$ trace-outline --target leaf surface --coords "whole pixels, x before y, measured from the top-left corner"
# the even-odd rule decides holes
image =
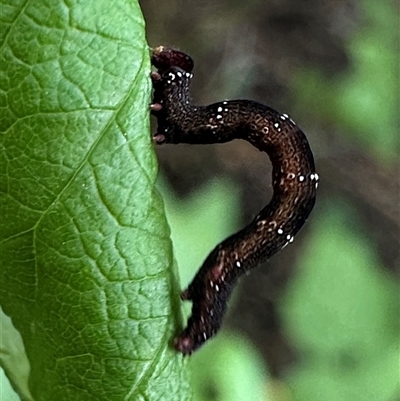
[[[35,400],[162,400],[167,390],[173,400],[187,400],[186,374],[181,357],[168,346],[180,318],[177,277],[174,273],[171,244],[162,201],[154,186],[157,173],[157,165],[149,133],[150,67],[143,20],[138,3],[126,0],[111,1],[42,0],[1,2],[1,141],[0,190],[2,215],[1,226],[1,304],[22,336],[31,368],[30,389]]]

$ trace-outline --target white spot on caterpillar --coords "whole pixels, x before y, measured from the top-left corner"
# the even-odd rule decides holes
[[[207,335],[204,331],[203,333],[203,337],[206,342],[207,339]]]
[[[285,121],[286,119],[286,117],[283,113],[280,117],[281,120]]]
[[[285,113],[283,113],[282,116],[286,118],[291,118]]]
[[[228,108],[225,108],[224,111],[227,112],[229,111]]]
[[[210,280],[210,282],[209,283],[212,288],[214,287],[214,282]]]
[[[305,180],[305,177],[302,175],[299,176],[299,181],[302,182]]]
[[[277,231],[278,234],[282,235],[283,233],[283,231],[280,227]]]
[[[171,81],[169,80],[167,80],[167,84],[171,84]]]
[[[279,123],[275,123],[274,126],[276,128],[280,127],[279,126]]]
[[[217,112],[222,112],[223,110],[223,108],[222,107],[218,107]]]
[[[292,243],[294,239],[293,235],[289,241],[291,243]]]
[[[168,75],[172,81],[173,80],[175,79],[175,75],[173,73],[169,73]]]
[[[218,119],[222,119],[223,118],[222,115],[217,115],[216,118]]]
[[[182,77],[182,73],[179,71],[178,70],[177,75],[178,77]]]
[[[274,230],[272,229],[275,229],[277,225],[276,221],[272,221],[268,223],[270,224],[269,225],[273,227],[269,228],[268,229],[268,230],[266,231],[271,232]]]
[[[215,285],[215,289],[218,293],[220,289],[218,285]]]
[[[218,126],[216,125],[211,124],[207,124],[206,127],[211,129],[212,130],[218,128]]]
[[[292,237],[289,233],[286,237],[287,240],[290,241]]]
[[[223,101],[223,103],[225,106],[228,102],[227,101]]]
[[[262,128],[262,130],[264,134],[268,134],[269,132],[269,128],[270,127],[266,126]]]
[[[295,174],[293,173],[288,173],[287,175],[287,179],[291,180],[295,178]]]
[[[239,269],[241,267],[241,263],[238,261],[236,261],[236,265]]]

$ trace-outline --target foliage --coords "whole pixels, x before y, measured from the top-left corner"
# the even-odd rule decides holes
[[[386,271],[378,259],[376,250],[357,218],[357,210],[335,197],[317,207],[315,224],[309,245],[298,264],[299,269],[282,301],[281,307],[288,334],[299,351],[301,362],[294,367],[287,380],[296,401],[320,399],[323,393],[325,400],[367,400],[392,401],[399,393],[398,361],[400,357],[398,339],[399,322],[398,284]],[[398,55],[395,50],[398,16],[391,2],[375,2],[371,0],[363,0],[360,5],[364,19],[364,26],[346,43],[351,67],[337,78],[326,78],[322,72],[308,68],[303,69],[294,79],[297,96],[296,102],[307,110],[313,110],[314,117],[326,125],[331,124],[339,128],[349,143],[353,142],[373,155],[382,166],[398,162],[398,114],[399,94],[396,83],[398,79]]]
[[[239,228],[238,212],[240,207],[238,188],[231,181],[218,179],[212,181],[205,186],[197,190],[183,200],[176,197],[165,182],[161,179],[158,185],[164,199],[166,212],[171,229],[171,237],[174,249],[174,254],[178,262],[181,280],[181,288],[186,287],[207,255],[213,247]]]
[[[182,278],[182,289],[188,284],[207,255],[215,245],[239,228],[239,195],[237,187],[232,183],[226,180],[218,179],[209,183],[192,194],[189,198],[182,200],[175,197],[165,183],[161,181],[160,186],[165,202],[167,216],[171,229],[175,255],[179,265]],[[267,401],[267,378],[260,358],[248,343],[246,339],[222,329],[216,338],[210,341],[191,357],[190,366],[192,374],[192,383],[194,395],[193,401],[218,400],[241,401],[245,399],[250,399],[256,401]],[[190,312],[190,303],[185,303],[188,316]]]
[[[335,206],[327,204],[323,205],[324,213],[320,215],[314,225],[313,239],[298,264],[298,272],[292,280],[281,303],[282,314],[287,333],[301,356],[301,363],[294,368],[288,378],[288,383],[291,387],[296,401],[307,401],[320,400],[323,393],[326,401],[368,400],[391,401],[399,389],[398,364],[400,353],[398,341],[399,317],[398,300],[399,286],[384,271],[377,258],[372,245],[357,227],[356,215],[355,211],[337,201]]]
[[[346,135],[346,139],[354,142],[367,150],[382,162],[390,163],[398,161],[399,150],[398,129],[400,123],[398,109],[400,100],[399,95],[399,58],[397,44],[398,15],[392,3],[388,1],[378,2],[371,0],[363,0],[360,6],[362,10],[364,25],[347,43],[347,49],[350,60],[350,67],[340,75],[333,78],[327,78],[322,71],[311,68],[305,68],[299,71],[293,82],[297,96],[296,102],[305,110],[313,110],[313,116],[321,120],[325,124],[329,123],[341,128]]]
[[[313,226],[303,253],[296,264],[298,269],[278,305],[287,336],[298,353],[298,362],[287,372],[281,384],[270,396],[275,400],[310,401],[323,399],[329,401],[366,400],[393,401],[399,393],[398,361],[400,357],[397,334],[399,329],[398,285],[378,260],[377,251],[357,218],[357,210],[337,197],[324,201],[320,200],[308,224]],[[313,116],[324,125],[334,125],[347,135],[346,140],[362,147],[373,154],[382,164],[397,162],[398,91],[395,83],[398,66],[394,49],[396,16],[388,2],[376,2],[365,0],[363,10],[368,22],[347,44],[351,67],[337,78],[329,78],[319,71],[304,67],[293,80],[298,104],[304,106],[304,110],[313,110]],[[197,194],[185,203],[174,199],[175,211],[169,208],[170,201],[166,199],[168,217],[179,264],[185,285],[209,251],[219,240],[235,231],[238,226],[225,227],[232,214],[225,211],[233,209],[229,202],[223,210],[224,216],[218,225],[215,217],[206,219],[206,210],[214,200],[198,200],[199,205],[193,206],[195,199],[212,195]],[[228,358],[219,358],[226,352],[238,356],[245,344],[245,339],[239,338],[240,343],[231,349],[230,344],[231,333],[225,332],[198,352],[191,363],[195,395],[201,400],[208,394],[208,399],[223,400],[236,385],[244,384],[238,393],[248,387],[240,368],[236,367],[238,375],[230,379],[227,372],[232,364]],[[273,383],[258,371],[253,378],[253,388],[257,388],[258,379],[265,380],[270,390]],[[219,229],[221,236],[212,240],[202,250],[203,240]],[[256,358],[245,362],[247,371],[259,368]],[[219,199],[221,189],[226,185],[222,182],[211,191]],[[192,269],[191,274],[186,271],[188,264]],[[193,256],[200,249],[200,255]]]
[[[399,316],[397,303],[399,287],[388,275],[384,273],[372,245],[359,230],[355,211],[337,199],[319,206],[310,238],[310,243],[297,263],[298,270],[279,303],[282,317],[287,335],[298,352],[301,362],[295,365],[274,395],[278,399],[290,390],[291,400],[302,401],[319,400],[324,393],[324,400],[340,401],[373,399],[379,401],[391,401],[399,389],[397,367],[400,356],[397,337]],[[268,400],[266,390],[261,390],[263,380],[265,389],[273,383],[268,381],[257,357],[252,351],[243,353],[248,347],[245,339],[223,330],[216,340],[212,340],[192,357],[191,366],[195,400],[211,399],[216,400],[234,399],[232,394],[250,393],[249,387],[254,391],[253,399]],[[209,184],[186,201],[174,199],[166,187],[162,186],[166,204],[166,209],[174,240],[179,266],[185,266],[195,261],[196,268],[201,261],[197,253],[197,248],[203,248],[200,238],[206,242],[202,259],[221,238],[208,241],[216,230],[222,238],[237,229],[237,224],[226,210],[234,211],[237,205],[229,184],[220,181]],[[243,372],[253,372],[249,377]],[[241,360],[240,364],[235,365],[235,360]],[[225,212],[222,219],[219,212]]]
[[[181,323],[176,274],[162,201],[154,188],[157,167],[149,135],[148,107],[150,91],[148,50],[144,35],[144,23],[137,3],[126,0],[115,1],[39,0],[32,2],[2,0],[0,7],[2,48],[0,65],[1,129],[1,277],[2,335],[0,362],[22,400],[83,399],[136,400],[189,399],[186,363],[168,344]],[[313,213],[315,226],[298,264],[298,270],[279,306],[288,336],[300,354],[299,362],[293,367],[276,399],[307,400],[364,400],[392,401],[400,389],[396,369],[399,357],[398,338],[397,285],[385,274],[374,249],[356,217],[358,211],[332,198]],[[396,15],[389,2],[362,1],[369,24],[349,41],[348,50],[353,71],[346,71],[337,79],[326,78],[320,71],[305,69],[294,80],[299,103],[323,122],[339,126],[351,138],[384,162],[395,160],[397,149],[397,111],[395,35]],[[185,286],[212,247],[237,229],[238,200],[234,185],[219,180],[184,202],[165,195],[176,253]],[[268,399],[262,390],[272,384],[245,339],[224,332],[191,359],[194,399],[232,400],[244,393],[251,399]],[[2,396],[6,399],[17,399],[2,374]]]
[[[39,0],[34,2],[3,1],[1,5],[1,190],[1,305],[23,340],[13,348],[18,358],[25,353],[30,365],[29,390],[10,359],[5,345],[13,342],[2,340],[1,362],[22,398],[27,399],[30,390],[33,400],[159,400],[167,392],[175,399],[188,399],[188,391],[183,358],[171,349],[169,342],[180,320],[178,301],[178,284],[174,274],[171,246],[161,198],[155,188],[157,166],[149,131],[150,66],[142,16],[138,3],[126,0],[115,1]],[[6,333],[12,333],[13,327],[9,326]]]
[[[193,360],[191,364],[191,368],[193,379],[193,386],[194,396],[193,401],[208,401],[212,400],[225,401],[241,401],[245,400],[260,401],[269,401],[268,392],[268,387],[269,381],[261,359],[245,338],[236,335],[232,333],[226,333],[222,332],[216,339],[209,342],[206,346],[193,356]]]

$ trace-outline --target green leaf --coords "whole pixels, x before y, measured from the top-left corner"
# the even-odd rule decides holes
[[[164,198],[167,217],[172,231],[171,237],[174,245],[174,253],[180,268],[182,288],[187,286],[208,254],[217,244],[240,228],[240,191],[234,183],[226,178],[218,178],[200,187],[188,197],[180,199],[174,195],[168,185],[162,179],[159,186]],[[260,357],[244,338],[223,327],[217,336],[211,340],[191,357],[190,369],[192,373],[193,401],[217,400],[242,401],[242,400],[263,401],[269,400],[267,392],[270,381]],[[191,303],[183,303],[189,317],[191,313]],[[233,298],[230,303],[234,302]]]
[[[368,400],[387,401],[393,400],[398,389],[398,363],[399,359],[398,326],[399,319],[398,300],[399,287],[397,282],[386,273],[366,236],[355,228],[357,211],[343,205],[336,201],[333,207],[327,203],[319,209],[326,211],[314,223],[314,238],[299,263],[299,270],[289,285],[282,303],[283,320],[288,334],[302,354],[302,362],[293,371],[289,379],[296,401],[306,401],[320,400],[323,393],[326,401]]]
[[[398,14],[393,2],[388,1],[378,2],[371,0],[362,0],[360,9],[364,20],[360,25],[360,29],[346,43],[347,51],[352,64],[351,68],[332,79],[325,76],[321,71],[308,68],[298,72],[294,77],[293,83],[297,97],[296,103],[304,110],[327,122],[332,122],[343,130],[347,141],[353,141],[387,164],[396,163],[399,157],[398,127],[399,123],[398,105],[400,100],[398,86],[399,61],[398,52]]]
[[[266,371],[261,358],[244,337],[230,333],[222,333],[208,343],[208,344],[193,355],[193,361],[191,365],[193,379],[194,401],[207,401],[211,400],[226,401],[241,401],[245,400],[260,401],[267,401],[271,400],[269,389],[271,382]]]
[[[220,242],[240,228],[240,195],[238,187],[232,182],[227,179],[215,179],[198,189],[188,197],[184,199],[178,199],[164,181],[160,180],[159,187],[164,199],[167,218],[171,229],[171,236],[174,248],[174,254],[179,266],[181,281],[181,287],[185,288],[193,278],[196,272],[212,249]]]
[[[125,0],[109,1],[36,0],[1,2],[1,59],[0,63],[1,113],[1,143],[0,188],[2,217],[1,224],[1,305],[21,334],[31,369],[29,383],[34,400],[163,400],[166,393],[174,400],[188,399],[186,371],[182,357],[170,348],[170,341],[180,321],[178,298],[178,281],[174,269],[170,239],[161,198],[155,188],[157,165],[149,134],[150,66],[142,15],[137,2]]]
[[[30,368],[29,362],[26,355],[23,343],[20,333],[14,327],[10,318],[4,314],[0,308],[0,331],[1,335],[0,354],[1,365],[4,367],[5,371],[1,368],[0,399],[9,400],[20,400],[33,401],[29,391],[28,384]],[[12,382],[17,391],[16,393],[11,386],[10,381]],[[6,376],[5,372],[6,370],[10,380]],[[19,399],[18,393],[21,397]]]

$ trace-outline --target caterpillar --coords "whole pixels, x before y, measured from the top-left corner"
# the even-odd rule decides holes
[[[270,107],[251,100],[240,100],[224,101],[205,106],[197,106],[192,104],[189,90],[194,64],[190,56],[180,51],[161,46],[152,50],[152,64],[158,70],[151,73],[154,92],[150,111],[157,119],[157,133],[152,137],[156,144],[175,144],[179,143],[198,144],[224,143],[236,139],[246,140],[259,150],[267,153],[273,166],[272,175],[273,196],[267,206],[263,208],[251,223],[237,233],[232,235],[216,246],[208,256],[190,284],[181,294],[182,300],[192,301],[192,312],[185,329],[174,339],[174,345],[177,350],[186,355],[190,355],[218,332],[234,285],[240,276],[250,269],[258,265],[289,244],[305,222],[314,206],[319,177],[315,170],[313,155],[305,135],[287,114],[282,114]]]

